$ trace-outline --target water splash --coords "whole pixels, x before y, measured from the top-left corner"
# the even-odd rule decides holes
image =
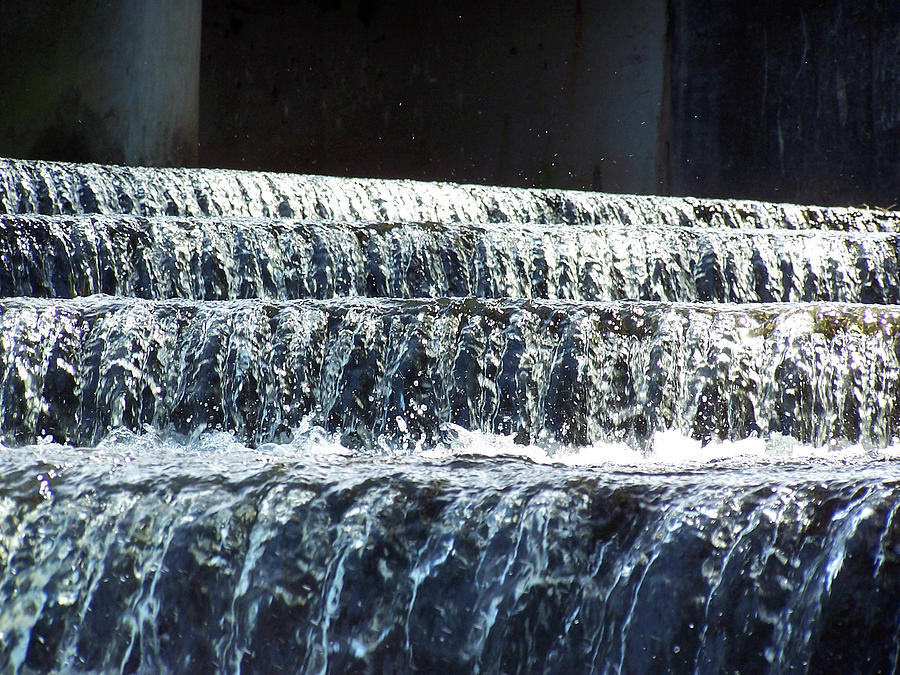
[[[576,303],[471,299],[417,300],[245,301],[198,303],[182,301],[153,302],[99,297],[66,301],[7,299],[0,304],[0,428],[8,442],[29,443],[42,436],[77,444],[91,444],[115,427],[172,429],[189,435],[207,429],[232,430],[251,444],[277,439],[312,414],[314,423],[342,431],[346,442],[370,449],[381,434],[436,440],[443,423],[518,437],[520,442],[588,444],[598,441],[628,441],[643,448],[656,431],[671,429],[704,440],[780,433],[817,446],[836,438],[885,447],[900,431],[897,332],[900,316],[894,307],[835,304],[757,305],[674,305],[666,303]]]

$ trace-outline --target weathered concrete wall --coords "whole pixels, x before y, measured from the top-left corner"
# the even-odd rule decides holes
[[[0,66],[0,154],[8,156],[155,165],[194,164],[197,156],[201,0],[77,0],[67,1],[0,2],[0,44],[4,45]]]
[[[724,3],[713,0],[672,0],[671,85],[671,112],[667,167],[671,193],[837,204],[848,203],[887,206],[900,203],[900,4],[873,0],[811,0],[799,2]]]
[[[900,202],[900,5],[876,0],[764,0],[760,3],[710,0],[567,0],[563,3],[457,0],[452,3],[368,0],[204,0],[200,52],[201,0],[34,0],[30,2],[0,2],[0,155],[140,164],[201,164],[346,175],[398,176],[517,185],[536,185],[840,204],[890,205]]]
[[[461,0],[453,3],[362,0],[257,1],[209,0],[204,5],[204,42],[201,84],[201,164],[347,175],[397,176],[520,185],[547,185],[638,192],[656,192],[659,105],[662,97],[666,0],[569,0],[563,3]]]

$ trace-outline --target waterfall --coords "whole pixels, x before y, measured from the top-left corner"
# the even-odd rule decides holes
[[[169,429],[184,434],[206,430],[229,431],[251,445],[280,439],[304,420],[370,443],[383,434],[433,438],[445,424],[515,436],[521,440],[585,445],[601,441],[642,441],[655,432],[673,429],[705,440],[780,433],[821,446],[835,437],[884,447],[900,430],[900,310],[883,306],[813,305],[702,306],[652,303],[578,303],[465,299],[294,301],[156,302],[101,298],[70,301],[8,299],[0,304],[0,425],[8,443],[27,443],[39,438],[78,445],[93,444],[117,427]]]
[[[231,672],[716,672],[897,670],[900,652],[900,329],[898,216],[873,210],[194,169],[150,169],[0,159],[0,659],[4,672],[177,672],[208,670]]]
[[[0,291],[3,297],[19,296],[68,298],[99,293],[154,299],[182,298],[204,300],[244,298],[290,299],[358,296],[379,297],[500,297],[593,300],[711,301],[744,303],[830,300],[843,302],[898,303],[900,268],[897,233],[789,230],[772,228],[750,230],[649,224],[638,227],[619,221],[574,227],[520,223],[346,222],[280,219],[101,216],[60,217],[0,215]]]

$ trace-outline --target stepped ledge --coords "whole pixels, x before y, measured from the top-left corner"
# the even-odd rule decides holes
[[[123,213],[136,215],[281,217],[349,220],[598,224],[613,221],[628,225],[708,226],[747,229],[769,228],[896,232],[900,223],[899,212],[853,207],[823,207],[750,201],[608,194],[566,190],[518,188],[400,180],[336,177],[196,168],[147,168],[28,160],[0,159],[0,213],[37,213],[49,215],[102,214]]]

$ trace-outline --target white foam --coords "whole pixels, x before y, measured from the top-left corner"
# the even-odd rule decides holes
[[[641,450],[622,442],[600,442],[581,447],[567,446],[543,447],[532,444],[525,445],[517,444],[513,437],[468,430],[453,426],[448,428],[452,440],[422,452],[420,456],[436,459],[467,455],[526,459],[536,463],[592,467],[615,467],[654,470],[697,467],[712,464],[726,464],[845,463],[900,460],[900,442],[896,439],[886,448],[866,448],[858,444],[836,442],[820,447],[804,444],[792,438],[774,434],[764,438],[754,437],[737,440],[717,440],[704,444],[700,441],[673,430],[656,432],[648,450]]]
[[[349,447],[341,442],[341,434],[304,421],[287,439],[250,448],[229,432],[207,432],[188,438],[161,433],[149,427],[140,432],[117,428],[92,448],[74,448],[46,441],[23,448],[0,448],[4,452],[15,454],[24,452],[49,463],[66,464],[75,455],[118,471],[130,466],[139,473],[141,465],[163,461],[216,466],[238,464],[248,469],[261,463],[321,460],[325,465],[355,458],[444,461],[463,457],[504,458],[523,460],[537,464],[659,473],[710,467],[784,465],[869,465],[875,462],[900,462],[900,440],[894,438],[888,447],[874,448],[855,444],[835,442],[819,447],[803,444],[792,438],[778,435],[732,440],[718,440],[705,443],[674,430],[656,432],[647,449],[636,448],[623,442],[598,442],[586,446],[521,444],[512,436],[469,430],[451,424],[444,427],[444,439],[435,445],[424,445],[420,439],[381,437],[374,448],[361,449]]]

